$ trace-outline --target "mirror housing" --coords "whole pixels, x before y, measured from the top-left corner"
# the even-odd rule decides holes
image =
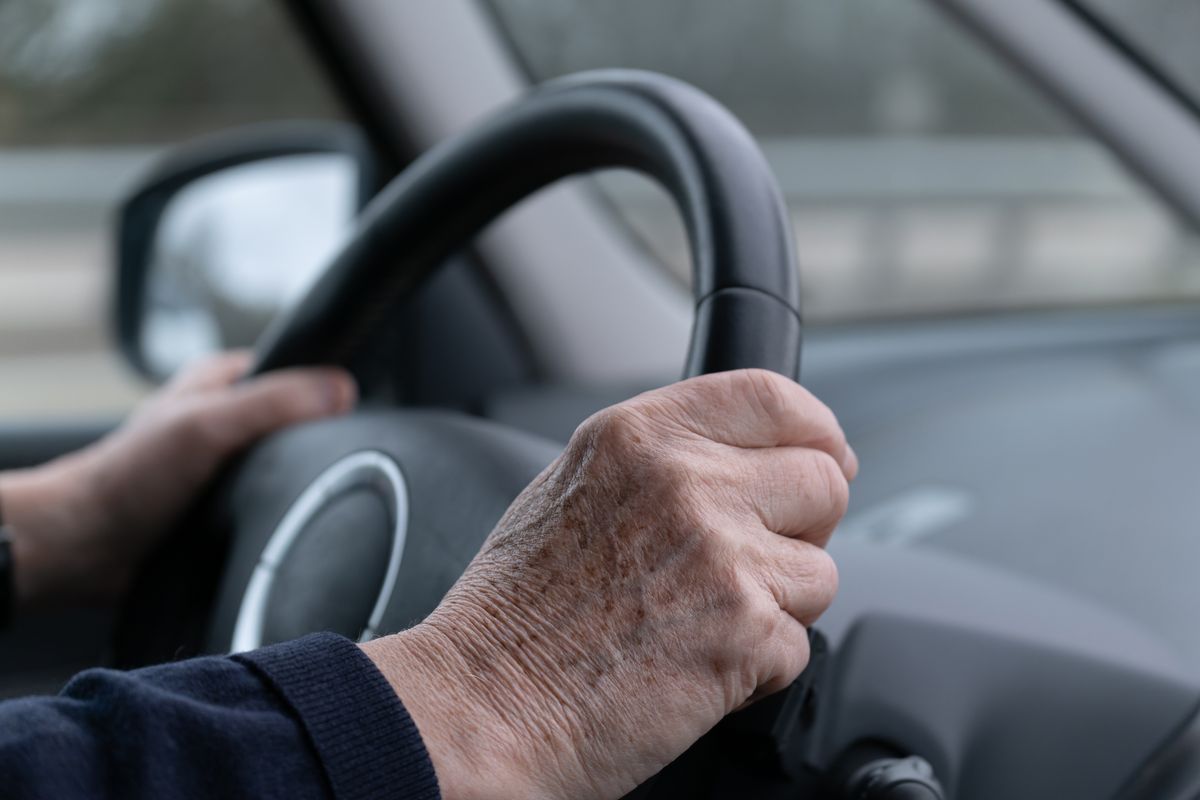
[[[118,208],[116,237],[115,324],[120,351],[139,374],[160,383],[191,358],[220,349],[251,346],[274,315],[304,291],[349,235],[358,212],[383,184],[380,167],[363,135],[354,127],[343,123],[297,122],[250,126],[199,139],[172,150],[157,164]]]

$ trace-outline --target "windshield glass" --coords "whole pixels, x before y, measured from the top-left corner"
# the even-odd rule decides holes
[[[0,418],[107,417],[125,413],[146,390],[109,342],[111,259],[117,207],[167,151],[192,139],[241,126],[295,119],[338,120],[344,113],[279,3],[238,0],[47,0],[0,2]]]
[[[1200,255],[1193,237],[1102,148],[972,37],[922,0],[840,0],[836,3],[772,0],[739,5],[721,0],[605,0],[486,0],[532,81],[596,67],[637,67],[667,72],[696,84],[730,107],[757,135],[783,186],[792,214],[809,318],[822,319],[1179,299],[1200,293]],[[605,174],[597,182],[620,218],[684,281],[689,263],[683,235],[669,202],[646,181],[624,174]]]

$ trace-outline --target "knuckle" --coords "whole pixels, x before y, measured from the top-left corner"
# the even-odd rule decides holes
[[[832,456],[842,450],[844,446],[844,437],[838,424],[831,411],[827,411],[822,416],[827,418],[818,421],[814,428],[819,431],[806,442],[809,447]]]
[[[224,449],[226,442],[226,427],[210,408],[200,403],[190,403],[179,408],[173,422],[172,427],[181,445],[190,452],[206,452]]]
[[[585,419],[578,425],[573,434],[572,438],[572,442],[582,442],[594,440],[606,423],[607,416],[611,410],[607,408],[596,412]]]
[[[795,391],[790,380],[776,373],[763,369],[746,369],[733,373],[735,384],[745,393],[752,397],[761,411],[769,417],[776,418],[794,403]]]
[[[590,417],[580,426],[577,435],[582,435],[592,448],[604,452],[625,453],[635,449],[642,443],[640,413],[628,404],[620,404],[600,411]]]
[[[822,505],[831,520],[839,520],[846,512],[849,501],[849,484],[838,462],[828,453],[821,451],[814,460],[810,475],[814,490],[814,499]]]
[[[762,411],[776,419],[789,414],[794,417],[802,417],[814,433],[812,441],[822,443],[821,449],[837,447],[843,438],[839,421],[830,407],[802,386],[780,374],[765,369],[749,369],[740,371],[747,390],[753,397]]]
[[[189,447],[202,447],[212,436],[211,425],[203,408],[194,403],[177,408],[170,423],[170,427],[178,438]]]
[[[667,446],[655,433],[655,427],[647,422],[647,411],[634,403],[624,403],[601,411],[589,418],[580,428],[579,435],[585,448],[601,456],[602,463],[616,469],[621,481],[656,495],[667,510],[685,510],[701,506],[703,498],[699,488],[710,483],[705,461],[693,449],[682,446]]]
[[[834,601],[839,585],[839,574],[835,560],[823,549],[813,548],[808,566],[810,587],[813,593],[813,599],[822,609],[826,608]]]

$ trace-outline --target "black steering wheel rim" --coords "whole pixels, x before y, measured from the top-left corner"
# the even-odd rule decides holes
[[[355,235],[301,302],[269,329],[260,343],[256,372],[311,363],[345,364],[378,319],[397,307],[429,274],[484,227],[521,200],[560,178],[606,167],[631,167],[655,179],[671,194],[684,220],[693,260],[695,317],[684,376],[758,366],[798,380],[801,338],[800,289],[787,210],[769,166],[751,135],[724,107],[687,83],[653,73],[627,70],[601,70],[549,81],[468,132],[429,151],[396,179],[366,208]]]
[[[658,74],[600,70],[550,82],[456,138],[423,155],[368,206],[353,237],[305,297],[264,336],[254,372],[306,364],[350,364],[350,357],[372,332],[374,320],[398,307],[420,282],[492,220],[525,197],[560,178],[604,167],[633,167],[659,181],[676,201],[688,231],[694,264],[695,319],[684,374],[688,376],[737,368],[761,367],[797,379],[801,344],[799,285],[787,212],[771,171],[752,137],[728,111],[694,87]],[[285,431],[259,445],[227,473],[189,518],[189,524],[149,563],[128,602],[116,636],[118,665],[129,666],[219,647],[230,614],[228,598],[243,588],[263,547],[261,528],[276,524],[319,472],[317,461],[345,457],[336,444],[357,440],[360,447],[406,430],[409,441],[424,436],[423,426],[432,425],[453,449],[490,453],[487,458],[504,460],[504,448],[527,467],[546,454],[545,442],[515,442],[498,430],[467,433],[454,421],[430,421],[395,411],[386,436],[362,436],[352,418]],[[470,542],[456,542],[459,552],[473,552],[523,483],[504,486],[502,504],[494,479],[479,472],[474,483],[495,513]],[[415,486],[426,468],[405,442],[396,442],[391,453]],[[457,474],[445,477],[469,494],[471,463],[460,463]],[[237,504],[266,504],[268,514],[245,515]],[[382,424],[376,414],[359,417],[363,425]]]

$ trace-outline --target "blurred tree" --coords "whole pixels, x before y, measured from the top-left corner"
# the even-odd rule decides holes
[[[0,6],[0,143],[10,145],[168,142],[203,131],[267,119],[337,115],[336,103],[275,2],[236,0],[8,0]]]

